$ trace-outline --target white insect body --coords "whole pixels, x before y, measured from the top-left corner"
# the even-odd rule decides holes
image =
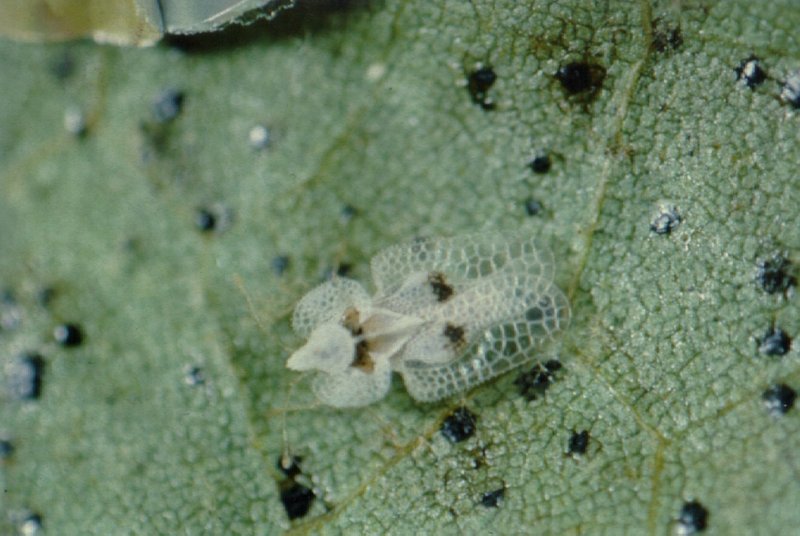
[[[346,278],[335,278],[310,291],[297,305],[293,317],[293,329],[308,341],[287,360],[288,369],[317,372],[312,388],[321,402],[336,407],[364,406],[385,397],[390,387],[392,370],[400,373],[411,396],[420,401],[434,401],[478,384],[533,359],[535,348],[569,323],[569,306],[564,294],[552,283],[554,266],[550,251],[532,238],[519,233],[488,232],[450,238],[424,239],[390,247],[373,257],[371,267],[376,293],[371,297],[360,283]]]

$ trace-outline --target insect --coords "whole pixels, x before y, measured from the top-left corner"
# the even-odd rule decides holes
[[[320,402],[335,407],[357,407],[373,403],[388,394],[393,370],[402,376],[408,393],[419,402],[435,401],[474,386],[533,359],[536,348],[568,324],[570,313],[566,296],[553,284],[554,264],[552,254],[535,239],[523,233],[486,232],[448,238],[421,239],[389,247],[376,255],[370,263],[375,292],[371,297],[359,282],[339,276],[313,289],[298,302],[292,320],[294,331],[308,341],[288,358],[287,367],[295,371],[314,371],[313,389]]]

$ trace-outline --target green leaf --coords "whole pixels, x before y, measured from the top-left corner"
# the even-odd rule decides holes
[[[48,534],[273,534],[280,531],[346,533],[666,533],[678,530],[683,504],[697,500],[707,511],[709,533],[781,533],[799,525],[798,408],[769,412],[761,395],[774,383],[800,389],[797,342],[784,356],[763,355],[758,340],[773,326],[796,338],[800,329],[795,287],[767,294],[757,280],[758,263],[782,255],[788,282],[800,259],[799,112],[780,96],[783,82],[800,66],[799,13],[792,2],[593,3],[587,2],[435,2],[417,1],[296,8],[271,22],[200,38],[182,38],[148,50],[109,48],[87,43],[58,46],[0,44],[0,283],[8,292],[0,307],[0,432],[15,448],[0,461],[0,533],[19,529],[34,512]],[[529,401],[515,383],[523,368],[446,403],[427,405],[412,401],[398,379],[386,400],[365,409],[345,411],[315,406],[306,380],[284,368],[286,357],[303,342],[291,332],[288,319],[294,303],[330,270],[348,264],[354,278],[369,282],[368,259],[382,247],[417,236],[520,227],[540,236],[555,251],[558,283],[571,298],[573,325],[538,357],[562,361],[548,389]],[[21,401],[10,385],[19,380],[19,356],[34,351],[45,359],[40,398]],[[446,418],[461,404],[477,416],[475,434],[451,444],[439,431]],[[317,494],[307,514],[290,522],[280,496],[296,483]],[[735,68],[754,53],[768,77],[752,89],[736,78]],[[171,89],[184,95],[178,116],[158,122],[152,102]],[[65,321],[81,325],[84,343],[67,349],[53,341],[52,329]],[[278,469],[284,430],[302,473],[289,478]],[[73,135],[61,126],[69,109],[83,113],[85,133]],[[248,132],[260,124],[270,131],[267,148],[253,148]],[[585,454],[567,453],[572,433],[590,432]],[[490,66],[497,78],[488,89],[470,74]],[[210,213],[218,227],[203,232],[196,224],[199,209]],[[546,152],[551,169],[535,174],[527,163]],[[537,216],[526,215],[527,200],[541,204]],[[290,259],[285,273],[273,268],[281,255]]]

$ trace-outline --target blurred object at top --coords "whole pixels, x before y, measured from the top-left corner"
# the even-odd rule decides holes
[[[246,24],[262,18],[273,18],[279,11],[293,6],[294,0],[0,0],[0,36],[31,42],[57,41],[89,37],[98,42],[125,45],[149,46],[155,43],[165,34],[190,34],[217,30],[231,23]]]

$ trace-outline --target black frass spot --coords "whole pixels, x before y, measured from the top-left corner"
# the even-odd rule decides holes
[[[316,496],[311,489],[291,479],[287,479],[282,483],[280,491],[280,497],[289,519],[292,520],[303,517],[307,514],[311,507]]]
[[[193,387],[198,386],[205,384],[206,380],[205,374],[201,366],[194,365],[189,365],[184,370],[184,380],[186,384]]]
[[[696,501],[685,502],[682,507],[679,515],[678,522],[682,534],[687,535],[703,531],[707,528],[708,514],[708,510],[700,503]]]
[[[606,75],[606,70],[598,64],[583,62],[571,62],[559,68],[555,75],[555,77],[560,83],[565,92],[570,95],[579,95],[583,94],[590,96],[596,94],[601,87]]]
[[[206,232],[211,232],[217,227],[217,217],[212,211],[206,208],[199,208],[195,210],[195,216],[194,220],[195,226],[199,231]]]
[[[185,92],[175,89],[165,89],[157,95],[153,102],[152,106],[153,116],[156,122],[161,123],[166,123],[171,121],[178,117],[182,110],[185,102]]]
[[[35,400],[41,397],[42,391],[43,378],[45,369],[45,361],[39,354],[31,353],[19,356],[12,361],[8,371],[6,380],[9,393],[13,399],[28,401],[29,400]]]
[[[543,205],[539,201],[532,198],[527,198],[524,205],[525,207],[525,211],[528,216],[536,216],[540,214],[543,209]]]
[[[220,233],[226,230],[233,223],[233,211],[221,203],[214,203],[208,206],[197,207],[194,212],[194,225],[197,230],[203,233],[209,233],[213,232]]]
[[[800,69],[790,74],[784,82],[781,91],[780,96],[782,100],[790,105],[794,108],[800,108]]]
[[[358,210],[354,206],[349,204],[345,204],[340,211],[340,216],[341,222],[345,224],[350,222],[358,213]]]
[[[72,323],[64,323],[55,327],[53,331],[53,339],[60,345],[66,347],[76,347],[82,344],[84,340],[84,335],[83,330],[78,324]]]
[[[15,449],[13,444],[11,440],[5,437],[0,437],[0,462],[9,459],[13,454]]]
[[[485,507],[490,508],[498,507],[502,501],[505,495],[505,487],[503,487],[495,490],[484,493],[481,498],[481,505]]]
[[[459,407],[443,421],[440,431],[445,438],[452,443],[461,442],[473,436],[476,430],[477,416],[465,407]]]
[[[276,276],[280,276],[284,274],[288,268],[290,263],[289,257],[285,255],[281,255],[274,257],[271,261],[271,267]]]
[[[0,293],[0,332],[5,331],[11,331],[16,329],[21,325],[23,317],[23,311],[21,307],[17,302],[15,294],[13,290],[9,288],[5,288]]]
[[[312,489],[296,481],[296,478],[302,474],[300,466],[301,458],[293,456],[289,457],[281,455],[277,461],[277,468],[287,477],[279,483],[280,498],[289,519],[292,520],[303,517],[307,514],[313,503],[316,496]]]
[[[794,274],[794,268],[791,262],[783,256],[779,254],[775,254],[771,259],[760,261],[757,266],[756,280],[763,290],[769,294],[782,293],[786,293],[790,287],[796,286],[797,280]]]
[[[581,455],[586,453],[590,439],[590,434],[586,429],[579,432],[573,432],[568,442],[568,454],[574,454]]]
[[[73,57],[71,53],[67,51],[64,51],[55,58],[50,64],[50,72],[56,79],[63,82],[69,78],[74,74],[76,65]]]
[[[496,74],[491,67],[483,67],[471,72],[468,76],[468,83],[467,87],[473,103],[477,104],[485,110],[491,110],[495,108],[495,104],[488,95],[488,92],[495,82],[497,78]]]
[[[343,262],[333,267],[329,267],[324,270],[322,274],[323,280],[331,280],[334,276],[343,277],[347,277],[351,272],[353,267],[351,263]]]
[[[680,26],[674,26],[662,29],[659,24],[656,24],[654,30],[652,44],[652,48],[659,53],[663,53],[676,50],[683,44],[683,38]]]
[[[681,217],[674,206],[667,204],[662,204],[658,209],[650,224],[650,230],[656,234],[661,235],[668,235],[678,227],[682,221]]]
[[[762,393],[762,398],[766,405],[768,410],[772,415],[779,416],[787,413],[793,406],[797,397],[797,392],[786,384],[776,384],[771,386]]]
[[[794,108],[800,108],[800,70],[797,70],[789,75],[781,88],[781,99],[785,102],[789,104]]]
[[[531,401],[535,400],[545,392],[556,379],[556,373],[562,369],[563,365],[557,360],[549,360],[543,364],[541,363],[534,364],[531,369],[522,373],[515,379],[514,383],[517,387],[519,392],[526,400]]]
[[[534,173],[541,174],[547,173],[551,168],[552,164],[551,160],[549,156],[545,154],[541,155],[538,155],[531,160],[528,164],[528,166]]]
[[[760,85],[767,79],[767,75],[761,66],[760,60],[756,56],[752,55],[741,61],[739,65],[734,69],[736,74],[737,81],[752,89]]]
[[[764,355],[773,356],[782,356],[789,352],[791,348],[791,338],[780,328],[770,327],[758,341],[758,351]]]

